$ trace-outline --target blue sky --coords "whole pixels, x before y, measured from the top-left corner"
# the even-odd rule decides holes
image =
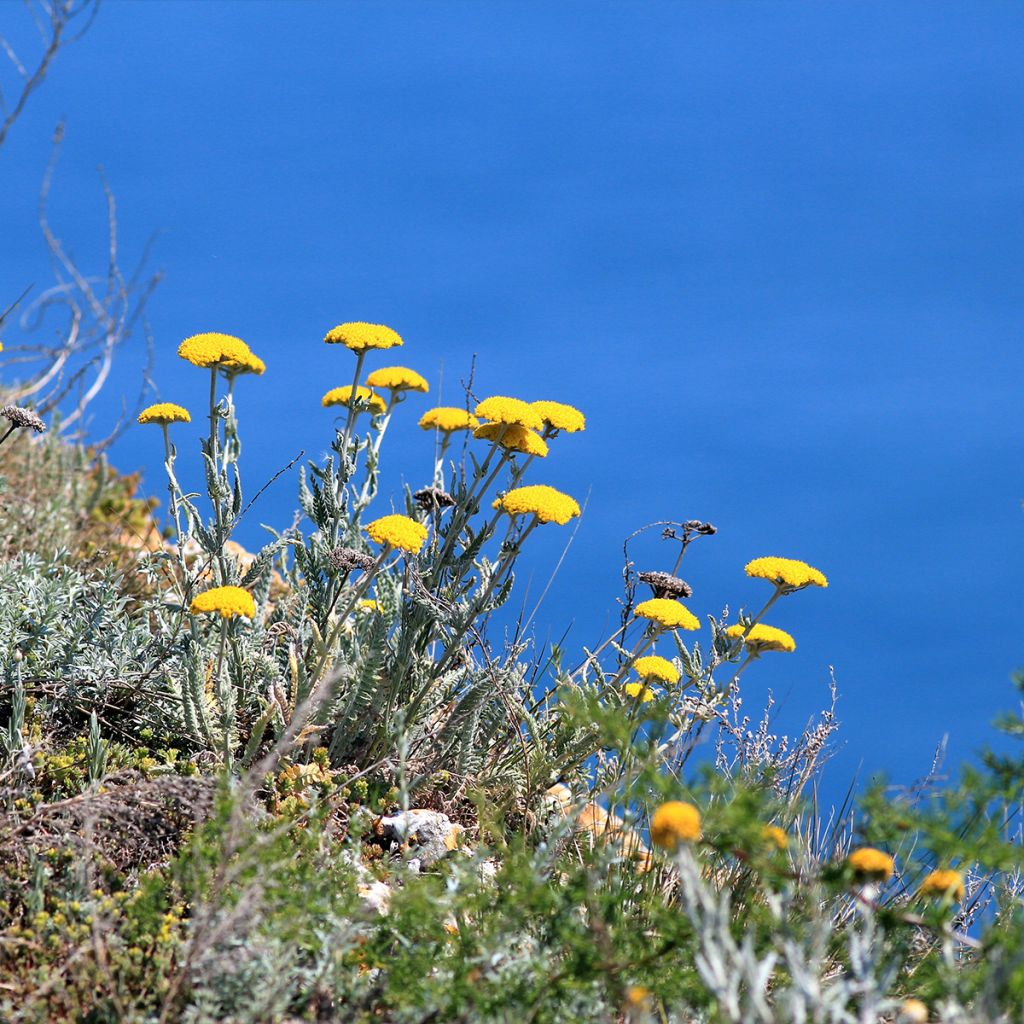
[[[269,364],[266,377],[239,385],[249,493],[302,449],[316,457],[330,440],[331,418],[318,404],[324,389],[349,381],[351,356],[320,344],[324,330],[343,320],[385,321],[407,338],[400,356],[454,398],[475,354],[477,391],[570,401],[588,413],[588,432],[560,440],[533,478],[588,498],[588,511],[537,622],[540,642],[572,625],[568,648],[597,643],[616,614],[623,537],[652,519],[710,518],[720,534],[693,547],[684,567],[698,614],[760,605],[764,586],[742,575],[746,560],[767,553],[806,559],[829,574],[830,589],[789,597],[770,620],[797,636],[797,653],[764,660],[745,676],[752,707],[774,691],[783,727],[796,727],[826,702],[830,664],[839,683],[843,746],[830,772],[839,790],[855,771],[885,770],[904,782],[924,772],[944,732],[957,759],[991,738],[990,719],[1015,701],[1008,673],[1021,662],[1021,406],[1024,255],[1024,9],[1002,4],[161,3],[106,3],[88,37],[65,53],[0,154],[0,281],[11,296],[47,274],[34,203],[54,122],[66,116],[67,137],[52,216],[81,261],[102,268],[100,162],[118,198],[126,254],[159,229],[155,261],[167,274],[150,307],[161,399],[200,405],[204,383],[173,354],[182,337],[206,329],[242,335]],[[385,491],[427,479],[431,447],[412,402],[389,438]],[[162,494],[158,436],[136,428],[114,450],[120,468],[145,467],[152,492]],[[241,539],[259,544],[259,523],[289,524],[295,476],[277,482],[252,513]],[[538,535],[520,580],[538,594],[569,533],[548,528]],[[131,392],[141,360],[127,352],[107,395]],[[654,535],[635,549],[639,568],[672,564]],[[7,5],[0,26],[18,39],[23,9]],[[199,450],[196,430],[180,434],[182,455]]]

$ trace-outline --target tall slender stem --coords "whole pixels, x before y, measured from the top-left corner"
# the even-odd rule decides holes
[[[217,367],[212,367],[211,372],[209,407],[211,457],[214,469],[214,492],[211,496],[213,501],[216,529],[217,559],[220,570],[222,584],[227,584],[227,568],[224,553],[223,519],[220,490],[222,471],[220,460],[219,427],[219,415],[216,408]]]

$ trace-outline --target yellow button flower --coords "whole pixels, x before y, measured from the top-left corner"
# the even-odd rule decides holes
[[[382,415],[388,410],[385,400],[365,386],[359,385],[356,390],[356,404],[367,406],[372,415]],[[327,407],[335,405],[348,406],[352,396],[352,385],[347,385],[331,389],[322,397],[322,406]]]
[[[496,441],[502,448],[540,457],[546,457],[549,450],[548,445],[540,435],[518,424],[486,423],[474,429],[474,438]]]
[[[544,425],[543,417],[530,404],[518,399],[501,396],[492,396],[479,403],[474,411],[480,419],[497,423],[516,424],[534,430],[541,430]]]
[[[176,422],[191,422],[190,413],[184,407],[171,403],[158,403],[145,408],[138,416],[137,421],[141,424],[155,423],[164,425]]]
[[[774,825],[765,825],[762,829],[761,834],[763,839],[767,842],[775,846],[777,850],[782,851],[787,850],[789,843],[788,836],[784,830],[778,826]]]
[[[436,407],[426,412],[419,421],[419,426],[425,430],[435,429],[445,433],[463,430],[475,429],[480,424],[477,418],[463,409],[455,407]]]
[[[802,561],[777,557],[762,557],[747,563],[745,570],[748,576],[766,579],[776,584],[786,593],[801,589],[810,585],[828,587],[828,581],[823,573]]]
[[[931,872],[923,879],[919,889],[919,895],[927,896],[949,897],[957,901],[961,901],[965,893],[965,885],[963,877],[959,872],[953,869],[939,869]]]
[[[767,651],[794,652],[796,647],[794,638],[783,630],[763,624],[758,623],[751,630],[744,639],[744,643],[751,652],[756,653]],[[746,627],[738,623],[727,628],[726,633],[729,637],[738,638],[742,636]]]
[[[366,384],[372,387],[387,389],[395,391],[413,390],[425,393],[429,391],[429,386],[426,380],[417,372],[405,367],[396,366],[376,369],[367,376]]]
[[[227,618],[242,616],[250,618],[255,617],[255,604],[252,595],[243,588],[235,586],[223,586],[210,589],[196,596],[191,605],[191,614],[215,613]]]
[[[406,516],[398,514],[391,514],[380,518],[368,524],[365,529],[370,538],[378,544],[385,545],[415,554],[420,550],[427,538],[427,527]]]
[[[645,679],[656,679],[671,686],[679,681],[680,673],[670,661],[657,655],[648,655],[636,659],[632,666],[637,675]]]
[[[649,619],[666,628],[679,628],[689,630],[696,630],[700,628],[700,622],[694,615],[679,602],[671,599],[657,598],[652,598],[637,605],[634,611],[637,617]]]
[[[650,834],[652,844],[673,852],[682,843],[697,842],[701,836],[701,817],[697,808],[691,804],[679,801],[669,801],[659,806],[651,817]]]
[[[572,406],[552,401],[536,401],[531,404],[533,409],[539,413],[545,422],[550,428],[569,433],[583,431],[585,427],[585,418],[582,412]]]
[[[251,372],[259,374],[264,373],[265,365],[251,351],[248,345],[238,337],[216,332],[208,332],[195,335],[183,340],[177,350],[179,356],[197,367],[222,370],[229,373]]]
[[[540,523],[554,522],[563,526],[572,518],[580,516],[580,507],[573,498],[547,485],[530,485],[511,490],[493,502],[492,507],[503,511],[512,516],[534,514]]]
[[[866,876],[881,881],[889,879],[894,872],[894,861],[892,857],[883,852],[871,847],[864,847],[853,851],[847,859],[847,863],[857,874]]]
[[[632,698],[639,699],[641,703],[647,703],[653,701],[655,697],[654,693],[650,688],[639,682],[625,684],[624,689],[627,695]]]
[[[324,339],[325,343],[334,344],[341,344],[353,351],[362,351],[370,349],[385,349],[403,345],[403,340],[399,334],[387,326],[362,322],[350,322],[341,324],[328,331]]]

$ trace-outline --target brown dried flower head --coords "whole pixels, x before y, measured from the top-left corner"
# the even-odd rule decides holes
[[[668,573],[659,571],[643,571],[638,574],[638,580],[651,586],[654,598],[689,598],[692,594],[692,589],[684,580]]]
[[[31,410],[13,405],[6,405],[0,411],[0,416],[7,419],[14,427],[26,427],[40,433],[46,430],[46,426],[40,417]]]
[[[349,572],[355,569],[360,569],[367,572],[375,565],[375,560],[372,556],[349,547],[339,547],[332,550],[328,556],[329,563],[337,572]]]
[[[413,496],[419,507],[427,511],[454,506],[457,501],[448,493],[439,487],[431,486],[416,491]]]

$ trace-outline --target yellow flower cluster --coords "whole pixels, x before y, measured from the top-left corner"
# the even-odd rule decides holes
[[[430,390],[427,381],[417,372],[405,367],[395,366],[379,368],[368,375],[366,381],[367,386],[398,391],[412,390],[426,393]]]
[[[700,628],[699,620],[679,602],[671,599],[661,598],[652,598],[637,605],[634,611],[637,617],[645,618],[657,623],[665,628],[679,628],[689,630],[696,630]]]
[[[424,414],[419,421],[419,426],[425,430],[435,429],[445,433],[474,429],[480,425],[479,420],[474,416],[463,409],[455,407],[435,407]]]
[[[563,431],[569,433],[585,430],[585,418],[582,412],[572,406],[552,401],[536,401],[531,404],[533,409],[540,414],[545,424],[553,430]]]
[[[512,516],[533,514],[540,523],[554,522],[564,526],[571,518],[580,516],[580,507],[573,498],[547,485],[531,485],[513,489],[494,501],[492,507],[503,511]]]
[[[666,684],[671,685],[677,683],[680,677],[680,673],[670,661],[657,655],[650,655],[637,658],[632,667],[641,679],[656,679]]]
[[[894,859],[882,851],[869,847],[863,847],[853,851],[847,859],[847,864],[858,874],[882,881],[889,879],[895,870]]]
[[[961,901],[965,893],[965,885],[963,877],[959,872],[953,869],[939,869],[931,872],[923,879],[919,889],[919,895],[926,896],[949,897],[957,901]]]
[[[794,637],[782,630],[765,624],[757,623],[751,630],[744,639],[744,643],[752,653],[760,653],[766,651],[794,652],[796,647]],[[746,627],[738,623],[727,628],[726,633],[729,637],[737,638],[742,636]]]
[[[785,831],[777,825],[766,825],[762,828],[761,835],[764,840],[774,846],[780,851],[785,851],[788,847],[788,837]]]
[[[370,538],[378,544],[385,545],[415,554],[420,550],[427,538],[427,528],[422,524],[406,516],[398,514],[390,514],[368,523],[365,529]]]
[[[680,844],[699,841],[701,834],[701,817],[697,808],[691,804],[680,801],[670,801],[659,806],[651,817],[650,834],[652,844],[670,851],[676,850]]]
[[[356,390],[356,403],[367,406],[373,415],[381,415],[387,411],[387,405],[381,397],[366,387],[359,385]],[[331,389],[322,397],[322,406],[326,407],[335,405],[348,406],[352,397],[352,385],[347,385]]]
[[[540,457],[546,457],[549,450],[547,444],[541,436],[533,431],[520,425],[492,422],[488,422],[474,429],[474,438],[496,441],[502,448]]]
[[[403,340],[399,334],[387,326],[362,322],[342,323],[326,333],[324,341],[331,344],[341,344],[353,351],[363,351],[369,349],[385,349],[403,345]]]
[[[639,698],[641,703],[647,703],[653,701],[655,697],[654,693],[650,688],[639,682],[625,684],[624,690],[628,696],[635,699]]]
[[[190,413],[184,407],[171,403],[158,403],[145,408],[137,417],[138,423],[143,424],[155,423],[164,425],[176,422],[191,422]]]
[[[785,592],[791,592],[812,585],[826,588],[829,582],[823,573],[802,561],[777,557],[763,557],[751,561],[746,565],[745,570],[748,576],[766,579],[776,584]]]
[[[186,339],[178,347],[178,355],[193,365],[201,368],[218,369],[230,375],[245,373],[263,374],[265,367],[264,362],[252,353],[248,345],[240,339],[230,335],[215,332],[199,333]]]
[[[225,618],[240,616],[251,618],[255,617],[255,604],[252,595],[242,588],[235,586],[222,586],[210,589],[196,596],[191,605],[191,614],[216,613]]]
[[[545,424],[542,415],[529,404],[522,400],[500,396],[493,396],[480,401],[475,410],[475,415],[481,419],[495,423],[514,424],[533,430],[541,430]]]

